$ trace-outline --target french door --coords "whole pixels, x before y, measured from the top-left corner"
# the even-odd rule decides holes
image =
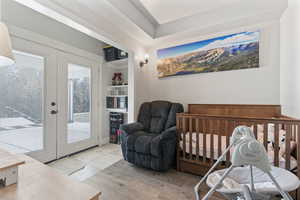
[[[33,42],[16,37],[12,38],[13,51],[16,61],[15,65],[0,68],[0,147],[15,153],[25,153],[43,162],[51,161],[66,155],[94,146],[98,144],[97,129],[97,63],[80,57],[58,51],[52,48]]]
[[[87,148],[98,144],[97,127],[97,76],[97,63],[91,61],[84,58],[65,53],[59,53],[58,86],[58,124],[58,156],[61,157]]]
[[[57,127],[56,123],[57,119],[55,115],[52,115],[50,111],[57,108],[52,103],[57,101],[57,94],[56,90],[57,86],[56,76],[57,72],[57,67],[56,50],[16,37],[12,37],[12,41],[16,63],[12,66],[0,67],[0,148],[16,153],[25,153],[39,160],[44,162],[56,159],[56,135]]]

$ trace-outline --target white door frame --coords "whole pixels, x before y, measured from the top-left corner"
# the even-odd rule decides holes
[[[102,83],[101,78],[102,70],[103,56],[98,55],[91,53],[87,51],[64,43],[50,38],[34,32],[18,27],[13,25],[7,24],[8,26],[9,32],[12,37],[22,38],[22,39],[34,42],[39,44],[56,50],[62,52],[67,52],[76,56],[79,56],[90,60],[98,63],[98,70],[99,84],[101,84]],[[99,107],[98,109],[102,112],[102,106],[101,100],[102,102],[102,96],[101,98],[102,92],[100,86],[99,88],[99,99],[98,105],[99,103]],[[102,143],[102,132],[103,131],[99,130],[99,145],[103,144]],[[99,116],[99,122],[98,120],[99,127],[102,122],[102,119],[100,113]]]
[[[43,93],[44,91],[43,104],[43,123],[44,121],[43,128],[43,145],[44,149],[27,153],[31,156],[37,159],[42,162],[45,162],[56,159],[56,137],[57,139],[56,130],[56,116],[50,114],[51,109],[56,109],[56,107],[51,106],[51,102],[56,102],[56,84],[55,80],[57,72],[57,66],[55,50],[38,44],[33,42],[29,41],[16,37],[12,37],[12,45],[14,50],[31,54],[40,56],[45,59],[44,72],[44,86]]]
[[[58,84],[59,86],[57,91],[58,101],[57,127],[58,133],[58,158],[80,151],[99,144],[98,123],[98,118],[99,114],[98,107],[98,73],[99,63],[81,57],[66,53],[60,52],[58,55]],[[90,68],[91,70],[91,118],[90,122],[91,128],[91,137],[88,139],[73,143],[68,144],[67,137],[68,132],[67,128],[68,122],[68,84],[67,80],[68,74],[68,64],[74,64]]]
[[[98,85],[101,81],[101,67],[103,59],[102,56],[96,55],[69,45],[63,43],[49,38],[33,32],[20,28],[13,26],[9,26],[9,30],[13,41],[13,48],[17,50],[39,55],[46,58],[47,65],[54,66],[54,67],[47,69],[50,70],[56,75],[51,75],[46,83],[56,90],[56,86],[57,82],[53,81],[57,79],[58,69],[58,60],[59,54],[66,54],[72,57],[77,57],[80,55],[81,59],[85,59],[89,62],[93,63],[93,76],[96,76],[94,85]],[[54,131],[50,138],[43,138],[49,140],[49,144],[45,145],[45,151],[32,152],[27,154],[43,162],[47,162],[59,158],[59,146],[56,141],[59,141],[57,134],[57,126],[56,122],[52,122],[49,126]],[[93,124],[94,124],[93,131],[96,132],[97,130],[97,145],[101,145],[101,130],[99,130],[99,123],[101,123],[101,115],[95,112],[99,112],[102,99],[97,96],[96,98],[98,102],[94,101],[96,108],[94,114],[99,116],[94,117]],[[49,103],[59,101],[55,98],[48,98],[49,95],[44,97],[45,104],[49,105]],[[92,93],[96,94],[94,95],[100,94],[99,89]],[[51,95],[57,97],[57,92],[52,92]],[[59,109],[51,106],[51,110],[54,109],[58,110]],[[56,83],[50,83],[51,80]],[[52,118],[57,116],[53,115],[52,114]],[[79,144],[78,149],[81,149]],[[70,52],[68,53],[62,53],[64,52]]]

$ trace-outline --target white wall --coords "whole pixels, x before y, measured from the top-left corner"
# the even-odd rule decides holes
[[[31,31],[47,37],[64,43],[87,51],[98,55],[102,55],[102,49],[103,43],[78,31],[75,30],[59,22],[37,12],[14,1],[10,0],[2,0],[2,7],[3,21],[9,25],[11,25]]]
[[[283,107],[283,113],[298,118],[300,118],[300,0],[289,0],[289,6],[283,15],[281,19],[281,103]]]
[[[137,85],[143,89],[139,91],[139,103],[146,100],[152,100],[159,99],[180,102],[186,105],[190,103],[227,104],[280,104],[280,67],[279,63],[280,51],[279,47],[280,32],[279,21],[275,21],[248,27],[242,27],[238,29],[202,36],[195,38],[189,38],[163,44],[150,50],[150,63],[144,67],[139,72],[139,77],[140,81]],[[241,31],[253,31],[256,30],[261,30],[260,49],[260,68],[254,69],[238,70],[232,71],[208,73],[180,76],[158,79],[156,68],[156,49],[164,48],[186,43],[196,41],[207,39],[232,33],[237,33]]]

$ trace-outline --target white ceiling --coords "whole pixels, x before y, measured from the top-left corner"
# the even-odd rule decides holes
[[[127,46],[135,41],[148,48],[165,41],[175,40],[181,37],[188,37],[196,33],[199,35],[224,31],[224,27],[233,28],[261,23],[273,20],[278,20],[287,6],[287,0],[87,0],[63,0],[14,0],[24,5],[33,8],[38,11],[58,20],[65,18],[60,21],[68,25],[73,24],[77,30],[84,30],[83,32],[99,39],[101,35],[109,40],[104,42],[122,43],[123,46]],[[45,7],[51,10],[51,12],[45,12]],[[43,8],[34,4],[43,5]],[[89,28],[85,30],[82,26]]]
[[[232,4],[233,3],[239,3],[243,0],[135,0],[140,2],[148,11],[155,19],[159,24],[162,24],[177,20],[182,18],[191,16],[197,14],[212,11],[218,9],[223,6]]]

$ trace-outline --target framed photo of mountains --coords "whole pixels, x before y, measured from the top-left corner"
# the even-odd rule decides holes
[[[158,50],[157,53],[158,58],[157,69],[159,78],[182,75],[211,72],[246,69],[259,67],[259,42],[260,34],[259,30],[254,32],[243,32],[205,40],[186,44],[168,48]]]

